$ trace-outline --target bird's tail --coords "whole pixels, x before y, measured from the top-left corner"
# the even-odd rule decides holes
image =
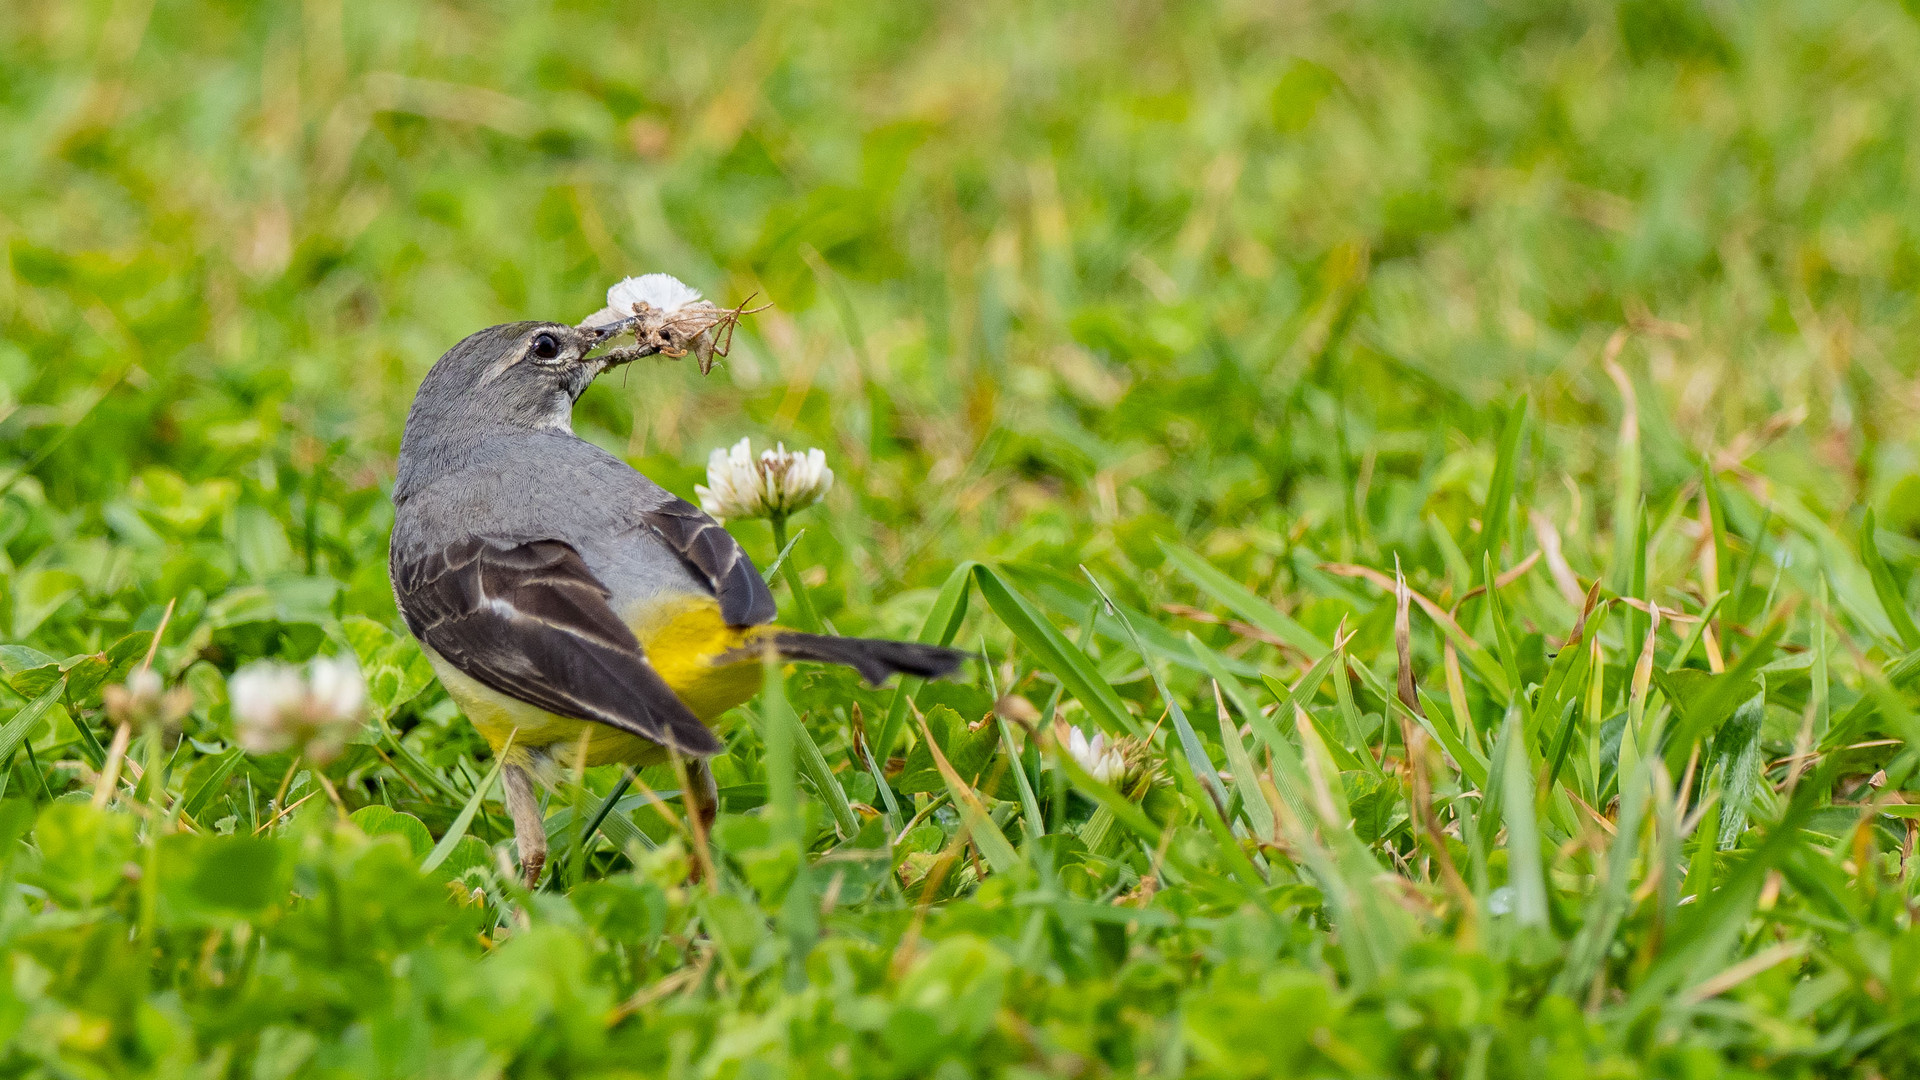
[[[969,655],[963,652],[944,647],[919,643],[819,635],[783,629],[772,629],[756,637],[759,644],[770,641],[778,656],[787,660],[840,664],[853,668],[870,684],[879,684],[891,675],[900,674],[926,678],[937,678],[952,674]]]

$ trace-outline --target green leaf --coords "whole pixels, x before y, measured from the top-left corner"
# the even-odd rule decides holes
[[[77,707],[97,701],[100,688],[105,684],[112,667],[105,654],[89,654],[69,659],[65,666],[68,700]]]
[[[411,637],[395,635],[382,624],[362,616],[351,616],[341,621],[341,632],[354,652],[366,681],[368,696],[380,720],[389,719],[433,682],[434,673],[430,662]]]
[[[15,640],[28,639],[49,618],[69,601],[80,595],[84,582],[80,576],[66,569],[41,568],[20,571],[12,575],[10,587],[13,609],[13,626],[9,636]]]
[[[271,837],[243,835],[178,837],[172,839],[192,842],[168,848],[168,864],[184,860],[189,867],[169,892],[176,902],[183,901],[195,908],[232,918],[247,919],[262,917],[274,904],[290,900],[289,881],[293,853],[287,845]]]
[[[433,851],[435,843],[428,827],[414,815],[397,811],[381,804],[373,804],[354,811],[348,818],[369,838],[390,835],[399,836],[407,845],[412,858],[423,859]]]
[[[14,690],[25,697],[36,697],[50,685],[62,679],[60,664],[56,658],[29,647],[18,645],[0,646],[0,671]]]
[[[954,710],[944,705],[935,705],[924,714],[924,724],[955,771],[971,784],[977,785],[988,776],[997,754],[1000,740],[996,729],[984,723],[975,730]],[[930,747],[921,739],[910,750],[894,786],[902,794],[930,793],[946,790],[947,785]]]
[[[62,801],[43,807],[34,828],[34,841],[42,856],[40,868],[23,876],[62,902],[84,908],[105,899],[128,881],[124,870],[136,851],[136,818],[96,808],[88,801]]]
[[[45,653],[27,646],[15,644],[0,645],[0,674],[10,681],[21,673],[45,667],[58,665],[56,658]]]

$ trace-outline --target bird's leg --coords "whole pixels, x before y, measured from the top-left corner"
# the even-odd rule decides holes
[[[719,801],[717,784],[707,760],[695,758],[687,763],[688,775],[688,806],[690,814],[698,817],[698,826],[702,834],[709,834],[717,816]]]
[[[507,764],[502,770],[507,806],[514,823],[516,844],[525,883],[530,889],[536,885],[541,875],[547,856],[546,828],[530,776],[519,765]]]
[[[718,795],[717,784],[706,760],[697,758],[689,760],[669,751],[682,788],[682,802],[687,814],[690,837],[694,846],[694,859],[690,868],[689,881],[695,883],[705,880],[711,870],[711,854],[706,841],[718,812]]]

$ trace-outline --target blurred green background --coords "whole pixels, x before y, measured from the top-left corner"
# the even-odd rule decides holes
[[[723,301],[771,300],[713,378],[668,362],[632,369],[585,399],[578,427],[687,495],[710,448],[746,434],[824,446],[840,478],[831,521],[808,530],[823,563],[853,562],[822,601],[899,629],[888,603],[960,557],[1144,558],[1152,530],[1208,536],[1217,554],[1328,525],[1346,551],[1422,545],[1421,504],[1446,509],[1443,487],[1482,484],[1491,402],[1529,391],[1545,417],[1542,468],[1603,491],[1615,396],[1595,357],[1618,324],[1673,323],[1627,356],[1646,396],[1649,475],[1670,482],[1693,455],[1765,431],[1761,471],[1831,517],[1860,497],[1882,499],[1916,466],[1909,417],[1920,267],[1916,19],[1894,4],[1596,4],[635,6],[123,3],[11,4],[0,18],[0,242],[0,384],[19,500],[58,544],[10,539],[16,563],[71,568],[92,589],[132,573],[144,597],[307,570],[347,583],[349,610],[388,612],[379,540],[400,425],[417,380],[440,352],[476,327],[517,318],[580,319],[618,276],[666,269]],[[1920,503],[1910,486],[1888,512],[1911,528]]]
[[[1292,677],[1297,656],[1234,630],[1156,543],[1177,540],[1322,640],[1345,623],[1374,662],[1393,655],[1391,600],[1321,566],[1362,562],[1450,606],[1476,581],[1498,440],[1516,401],[1530,402],[1505,566],[1554,542],[1580,580],[1621,579],[1642,495],[1653,525],[1645,597],[1695,612],[1723,587],[1727,653],[1741,653],[1779,611],[1833,613],[1836,706],[1855,702],[1905,643],[1891,615],[1920,560],[1920,7],[1897,3],[1770,2],[812,3],[729,5],[0,0],[0,638],[11,689],[34,698],[33,664],[110,649],[178,603],[157,663],[196,693],[193,770],[249,826],[289,761],[232,762],[222,677],[243,661],[366,648],[364,617],[398,629],[384,569],[394,458],[408,402],[431,362],[467,333],[498,321],[584,318],[621,276],[665,270],[722,302],[767,301],[711,376],[666,360],[624,368],[581,400],[576,428],[688,498],[711,449],[744,437],[824,448],[839,481],[797,548],[814,604],[842,633],[913,634],[962,560],[996,560],[1068,634],[1088,615],[1083,563],[1135,609],[1231,654],[1234,663]],[[681,864],[458,910],[413,870],[429,832],[356,849],[313,818],[205,873],[271,882],[252,898],[157,900],[111,868],[135,856],[129,816],[44,818],[0,913],[15,988],[0,1003],[24,1075],[619,1075],[620,1069],[746,1076],[771,1062],[833,1074],[1176,1072],[1526,1075],[1549,1046],[1563,1075],[1711,1075],[1724,1066],[1828,1076],[1871,1047],[1885,1076],[1902,1075],[1917,954],[1903,898],[1801,867],[1777,925],[1845,929],[1817,979],[1759,978],[1738,1012],[1687,1014],[1684,1030],[1592,1023],[1521,956],[1434,937],[1368,997],[1322,974],[1351,974],[1317,914],[1279,925],[1176,889],[1165,907],[1194,916],[1149,963],[1107,924],[1063,922],[1055,967],[997,882],[932,918],[927,967],[889,967],[922,927],[874,891],[807,960],[814,996],[790,995],[749,890],[700,901],[664,883]],[[371,745],[335,771],[350,805],[395,804],[443,831],[479,778],[478,743],[435,688],[384,706],[412,758],[384,773]],[[0,779],[12,800],[88,800],[99,693],[69,693]],[[1542,569],[1511,588],[1536,676],[1578,609]],[[975,611],[959,643],[988,650],[994,677],[1044,703],[1053,686],[1014,633]],[[794,695],[838,769],[850,763],[839,700],[886,704],[845,681],[801,681]],[[1103,623],[1100,671],[1149,722],[1161,709],[1146,670]],[[1614,974],[1625,988],[1674,940],[1652,905],[1632,917]],[[1766,723],[1767,758],[1788,755],[1809,689],[1797,682]],[[1872,506],[1892,590],[1879,592],[1849,541]],[[683,955],[695,919],[725,947],[686,1000]],[[1703,475],[1725,488],[1724,536],[1689,533]],[[1642,621],[1608,637],[1609,692],[1623,694]],[[1563,938],[1589,876],[1551,875]],[[1419,624],[1422,684],[1440,693],[1438,634]],[[1204,730],[1213,700],[1185,669],[1175,685]],[[1795,621],[1788,653],[1823,658],[1830,638]],[[260,956],[245,995],[207,972]],[[763,567],[774,553],[764,524],[733,528]],[[1362,839],[1416,851],[1405,816]],[[1491,733],[1503,707],[1473,676],[1472,703]],[[1315,905],[1303,885],[1273,885],[1273,909]],[[1354,788],[1387,821],[1406,792]],[[353,904],[279,903],[336,883]],[[721,782],[757,783],[751,744]],[[1092,894],[1110,900],[1140,873],[1116,870]],[[1277,1036],[1303,1016],[1339,1037]],[[741,814],[735,854],[763,850]],[[7,851],[28,826],[0,809]],[[1861,777],[1895,757],[1876,742]],[[491,810],[473,835],[506,836]]]

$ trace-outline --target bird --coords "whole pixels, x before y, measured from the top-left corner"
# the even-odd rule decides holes
[[[572,430],[572,407],[598,374],[663,349],[660,340],[599,351],[634,320],[597,325],[523,321],[481,329],[451,347],[425,375],[406,418],[396,472],[389,572],[399,612],[447,691],[498,757],[523,878],[533,888],[547,859],[546,833],[535,785],[552,786],[572,768],[615,763],[640,768],[680,755],[689,761],[688,806],[709,824],[718,810],[717,790],[707,760],[726,748],[711,726],[728,710],[749,700],[761,685],[765,658],[847,665],[873,685],[896,673],[934,679],[957,671],[966,654],[930,644],[809,634],[775,625],[776,601],[752,560],[718,521]]]

